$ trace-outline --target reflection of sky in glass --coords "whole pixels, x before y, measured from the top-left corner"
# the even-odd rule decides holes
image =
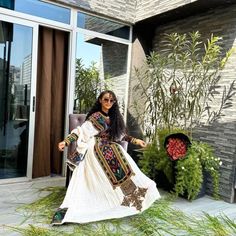
[[[23,63],[25,57],[32,53],[32,28],[15,24],[14,25],[13,38],[11,54],[11,65],[18,67]]]
[[[101,48],[102,47],[94,44],[88,43],[84,41],[86,37],[80,34],[77,34],[77,45],[76,54],[76,58],[82,58],[82,63],[87,69],[91,64],[92,62],[96,62],[94,63],[99,64],[100,60]]]
[[[24,61],[25,57],[32,53],[32,28],[30,27],[20,25],[16,24],[13,24],[13,31],[12,36],[13,34],[13,39],[11,43],[10,42],[11,52],[10,64],[11,66],[13,65],[17,67],[20,67]],[[3,60],[4,52],[4,45],[5,45],[2,41],[0,48],[0,55]],[[5,60],[7,60],[6,57]]]
[[[79,13],[77,15],[77,26],[81,28],[85,28],[85,14]]]
[[[57,21],[69,24],[70,22],[70,9],[61,7],[59,6],[44,2],[43,2],[36,0],[16,0],[15,3],[15,10],[21,12],[41,17],[48,19]]]

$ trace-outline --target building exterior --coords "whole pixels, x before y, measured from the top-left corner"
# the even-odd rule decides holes
[[[64,173],[63,160],[55,150],[56,142],[66,134],[68,129],[68,114],[73,112],[75,83],[77,61],[82,59],[82,65],[88,68],[94,62],[99,72],[100,78],[104,81],[108,78],[118,96],[123,109],[125,118],[135,117],[136,113],[132,109],[132,105],[137,96],[132,89],[136,82],[133,72],[133,67],[140,67],[148,54],[153,50],[158,50],[163,34],[173,32],[184,33],[197,30],[201,32],[203,40],[213,33],[223,37],[223,47],[227,50],[235,46],[236,30],[236,0],[217,0],[213,1],[193,0],[129,0],[110,1],[86,0],[24,1],[16,0],[3,2],[0,8],[0,122],[0,182],[18,181],[22,179]],[[235,202],[236,162],[236,111],[235,96],[232,105],[225,117],[216,124],[199,129],[198,138],[211,143],[216,149],[216,154],[222,159],[224,164],[221,169],[221,197],[228,202]],[[233,53],[223,73],[221,84],[225,85],[236,78],[235,60],[236,54]],[[14,67],[17,74],[13,79],[9,70]],[[129,128],[132,134],[138,134],[139,129]]]

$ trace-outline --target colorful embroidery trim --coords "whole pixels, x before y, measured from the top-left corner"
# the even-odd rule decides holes
[[[61,224],[63,219],[64,219],[64,217],[68,209],[69,208],[59,208],[55,213],[54,215],[51,223],[54,224]]]
[[[135,174],[134,173],[131,168],[118,144],[109,140],[108,125],[106,118],[100,113],[98,112],[92,115],[89,119],[92,123],[100,132],[96,138],[96,142],[94,147],[95,155],[106,175],[112,185],[114,189],[119,186],[123,192],[124,196],[123,200],[121,204],[123,206],[130,207],[134,207],[141,212],[142,207],[142,203],[145,197],[148,188],[137,187],[130,177]],[[130,141],[135,140],[135,139],[129,135]]]
[[[89,118],[89,122],[90,120],[91,122],[98,131],[102,131],[106,129],[107,128],[107,124],[105,118],[100,112],[95,112],[97,113],[93,113]]]
[[[131,168],[123,155],[122,151],[116,143],[112,144],[108,144],[100,145],[98,139],[95,145],[95,156],[96,156],[104,171],[111,183],[114,188],[118,186],[128,179],[133,175]]]
[[[131,207],[135,207],[137,210],[141,211],[142,207],[142,203],[145,197],[147,190],[147,188],[136,187],[132,180],[128,180],[123,184],[121,185],[121,189],[125,196],[121,204],[123,206]]]
[[[69,144],[77,140],[78,139],[78,135],[74,133],[70,134],[64,139],[64,140],[67,146],[69,146]]]

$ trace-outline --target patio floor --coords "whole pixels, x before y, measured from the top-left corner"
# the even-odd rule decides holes
[[[65,177],[47,177],[43,178],[39,178],[28,182],[15,183],[9,184],[4,184],[0,185],[0,236],[13,236],[20,235],[19,233],[13,232],[8,231],[3,225],[8,225],[13,226],[22,224],[25,218],[23,214],[16,211],[17,208],[25,204],[33,202],[38,199],[47,195],[47,192],[39,192],[38,190],[45,187],[54,186],[64,186],[65,182]],[[236,204],[231,204],[220,200],[216,201],[209,197],[210,196],[206,196],[190,202],[181,198],[179,198],[174,202],[172,206],[188,214],[197,216],[201,216],[205,212],[213,216],[217,216],[223,214],[233,220],[236,220]],[[160,191],[161,195],[165,195],[167,193]],[[27,220],[27,224],[29,223]]]

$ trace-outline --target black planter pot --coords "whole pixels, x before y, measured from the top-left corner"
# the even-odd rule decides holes
[[[166,176],[162,171],[158,171],[156,176],[155,180],[157,187],[169,192],[173,191],[174,187],[174,179],[172,183],[170,182]]]
[[[173,170],[173,182],[170,182],[166,176],[163,172],[164,171],[158,171],[156,175],[155,180],[157,187],[162,189],[165,191],[171,192],[174,191],[175,181],[176,170],[175,165],[176,167],[176,161],[173,161],[172,172]],[[206,194],[207,180],[207,173],[205,172],[203,172],[203,181],[200,189],[198,195],[194,198],[197,199],[202,197]],[[187,192],[184,194],[179,196],[186,199],[188,199],[188,195]]]
[[[207,177],[205,173],[203,173],[203,180],[201,188],[198,194],[195,199],[197,199],[203,197],[206,193],[207,181]]]

